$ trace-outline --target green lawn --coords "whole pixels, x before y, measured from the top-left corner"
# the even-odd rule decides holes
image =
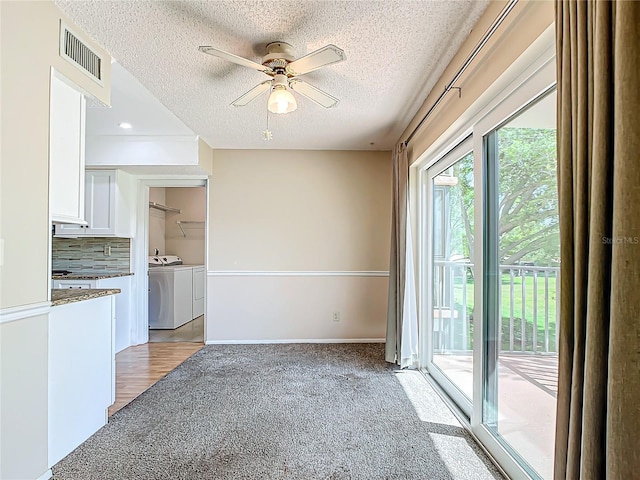
[[[503,274],[501,294],[502,332],[502,347],[505,351],[510,349],[509,341],[510,337],[510,319],[513,314],[513,324],[514,350],[521,351],[522,315],[523,296],[522,287],[524,281],[525,345],[524,351],[532,351],[533,343],[534,303],[535,294],[533,276],[513,276],[513,313],[511,313],[510,300],[510,274]],[[547,287],[547,303],[545,307],[545,281],[544,276],[539,275],[537,281],[537,299],[536,310],[537,338],[537,349],[541,352],[544,348],[545,308],[548,313],[549,337],[549,351],[555,351],[556,309],[556,278],[549,276]],[[474,286],[473,279],[467,278],[466,287],[462,282],[462,278],[457,278],[458,282],[454,286],[454,300],[456,308],[460,313],[462,308],[463,288],[466,288],[467,312],[468,319],[472,317]],[[457,332],[455,341],[458,348],[462,348],[462,325],[461,314],[455,328]],[[469,339],[473,336],[473,326],[470,321],[469,328]],[[469,344],[468,349],[473,345]]]

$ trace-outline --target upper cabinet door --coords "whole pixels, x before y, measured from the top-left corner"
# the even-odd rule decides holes
[[[62,237],[112,237],[133,238],[135,230],[132,213],[135,209],[135,184],[131,176],[121,171],[113,170],[87,170],[84,174],[85,178],[84,183],[84,213],[86,220],[86,225],[63,224],[59,223],[55,225],[55,235]]]
[[[84,206],[85,202],[84,193],[85,111],[85,98],[81,93],[57,77],[52,70],[50,97],[50,134],[49,157],[50,185],[50,216],[52,221],[66,223],[84,224]]]
[[[86,230],[86,234],[94,236],[112,235],[116,234],[115,215],[116,175],[116,171],[87,171],[85,185],[85,213],[88,226]]]

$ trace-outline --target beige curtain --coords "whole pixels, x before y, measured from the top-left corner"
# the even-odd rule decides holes
[[[417,346],[418,342],[416,294],[415,289],[414,261],[411,237],[411,230],[408,195],[408,161],[405,142],[400,142],[394,149],[392,160],[393,167],[391,244],[387,325],[386,346],[386,361],[399,364],[402,368],[417,366]]]
[[[640,479],[640,2],[572,1],[556,2],[558,97],[558,170],[560,206],[561,268],[560,341],[555,466],[555,479]]]

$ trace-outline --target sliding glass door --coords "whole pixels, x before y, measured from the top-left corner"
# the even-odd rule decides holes
[[[484,307],[483,394],[482,423],[500,443],[514,455],[531,475],[551,478],[554,439],[557,386],[557,314],[559,286],[558,278],[560,261],[556,169],[555,91],[541,98],[484,136],[484,163],[485,179],[484,206],[483,303]]]
[[[473,393],[473,312],[474,290],[472,258],[473,254],[474,162],[471,139],[468,139],[427,170],[423,178],[424,197],[427,201],[425,210],[428,223],[426,235],[427,252],[424,270],[426,274],[425,291],[426,304],[424,324],[430,333],[424,337],[426,349],[430,352],[427,367],[432,376],[436,377],[463,410],[470,416]]]
[[[512,478],[552,478],[558,364],[559,246],[555,108],[555,66],[549,61],[543,67],[469,122],[466,127],[467,138],[427,158],[420,172],[420,272],[421,364],[429,375],[439,384],[459,410],[468,417],[472,431]]]

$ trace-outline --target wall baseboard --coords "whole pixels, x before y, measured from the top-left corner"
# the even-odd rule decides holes
[[[241,271],[219,270],[215,270],[213,271],[207,271],[207,276],[347,276],[352,277],[356,276],[361,277],[389,277],[389,271]]]
[[[33,304],[19,306],[0,309],[0,324],[2,324],[36,316],[48,314],[51,308],[51,302],[47,301]]]
[[[343,339],[270,339],[248,340],[209,340],[204,343],[207,345],[238,344],[282,344],[305,343],[321,343],[332,344],[355,343],[385,343],[385,338],[345,338]]]

